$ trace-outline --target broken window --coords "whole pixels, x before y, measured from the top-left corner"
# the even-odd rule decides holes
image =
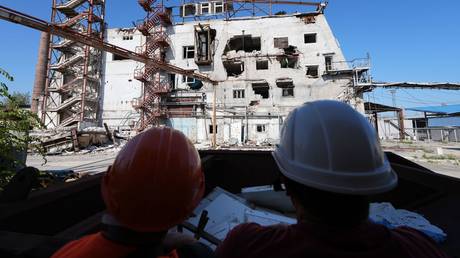
[[[289,45],[288,41],[288,37],[281,37],[279,38],[274,38],[274,47],[277,48],[283,49],[288,47]]]
[[[234,89],[233,92],[233,98],[236,99],[240,99],[245,98],[245,90],[243,89]]]
[[[259,60],[261,61],[256,61],[256,69],[259,70],[268,70],[268,60]]]
[[[196,14],[196,8],[195,4],[185,4],[180,7],[180,13],[182,17],[193,16],[197,15]]]
[[[209,25],[199,24],[195,26],[195,62],[199,65],[208,65],[212,63],[212,58],[213,54],[212,52],[213,42],[216,35],[216,29],[211,29]]]
[[[113,61],[116,61],[127,60],[130,59],[119,55],[113,54]]]
[[[259,37],[253,37],[250,35],[236,35],[231,38],[227,43],[225,48],[224,53],[225,54],[230,51],[235,50],[233,51],[238,51],[242,50],[246,52],[260,51],[261,49],[261,38]]]
[[[123,36],[122,39],[125,40],[133,40],[133,36],[131,35],[125,35],[127,36]]]
[[[257,132],[265,132],[266,130],[266,125],[257,125],[256,128]]]
[[[209,133],[212,134],[213,134],[213,125],[211,125],[213,124],[209,125]],[[216,131],[215,133],[217,134],[218,130],[218,125],[215,125]]]
[[[319,68],[316,64],[315,66],[307,66],[307,70],[306,75],[311,78],[318,78],[319,74]]]
[[[210,13],[210,3],[208,2],[204,2],[200,4],[201,8],[201,15],[206,15]]]
[[[182,81],[183,83],[187,83],[187,85],[191,84],[195,82],[195,78],[190,77],[183,75],[182,77]]]
[[[244,71],[244,62],[240,61],[224,61],[223,63],[225,70],[226,68],[227,76],[237,76],[243,73]]]
[[[311,33],[309,34],[304,34],[304,43],[308,44],[311,43],[316,43],[317,39],[317,34],[315,33]]]
[[[283,68],[296,68],[298,58],[295,56],[282,56],[277,58],[280,63],[282,69]]]
[[[253,87],[254,94],[259,95],[264,99],[268,99],[269,97],[269,86],[267,82],[261,82],[259,83],[252,83],[252,89]]]
[[[282,91],[282,96],[285,97],[293,97],[294,95],[294,89],[293,87],[291,88],[283,88]]]
[[[277,79],[276,82],[277,87],[282,89],[282,96],[285,97],[293,97],[294,95],[294,87],[293,80],[289,78],[284,78],[280,79]]]
[[[326,57],[325,55],[325,65],[326,71],[329,71],[333,70],[333,66],[332,65],[333,61],[333,57],[331,55],[327,55]]]
[[[194,58],[194,46],[183,46],[183,59],[189,59]]]
[[[225,12],[224,11],[224,6],[223,2],[214,2],[214,13],[216,14]]]

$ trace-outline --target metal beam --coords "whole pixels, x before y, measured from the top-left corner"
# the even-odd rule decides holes
[[[48,23],[48,22],[26,14],[16,11],[0,5],[0,19],[15,23],[65,38],[88,46],[133,60],[139,62],[143,63],[149,66],[153,66],[165,71],[172,73],[184,75],[206,82],[214,84],[217,84],[217,82],[202,74],[196,73],[192,71],[183,69],[176,66],[165,63],[117,46],[81,33],[72,29],[54,24]]]

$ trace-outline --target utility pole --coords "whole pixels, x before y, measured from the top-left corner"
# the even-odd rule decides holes
[[[392,103],[393,107],[396,107],[397,103],[396,102],[396,89],[392,89],[388,92],[390,92],[392,96]]]
[[[212,147],[215,148],[216,148],[217,145],[216,140],[216,103],[216,93],[217,89],[216,85],[213,84],[213,94],[212,117]]]

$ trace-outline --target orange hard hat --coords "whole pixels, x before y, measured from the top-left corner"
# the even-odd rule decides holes
[[[180,131],[166,127],[150,129],[136,136],[125,145],[104,177],[102,184],[102,195],[107,207],[108,212],[122,225],[136,231],[147,232],[158,232],[166,230],[178,224],[188,217],[204,195],[204,176],[202,172],[199,154],[192,143]]]

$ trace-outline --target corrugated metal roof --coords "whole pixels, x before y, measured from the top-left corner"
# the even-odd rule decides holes
[[[416,111],[420,112],[424,112],[436,114],[445,115],[451,115],[460,114],[460,104],[459,105],[455,105],[435,106],[416,107],[412,108],[406,108],[406,110]]]

